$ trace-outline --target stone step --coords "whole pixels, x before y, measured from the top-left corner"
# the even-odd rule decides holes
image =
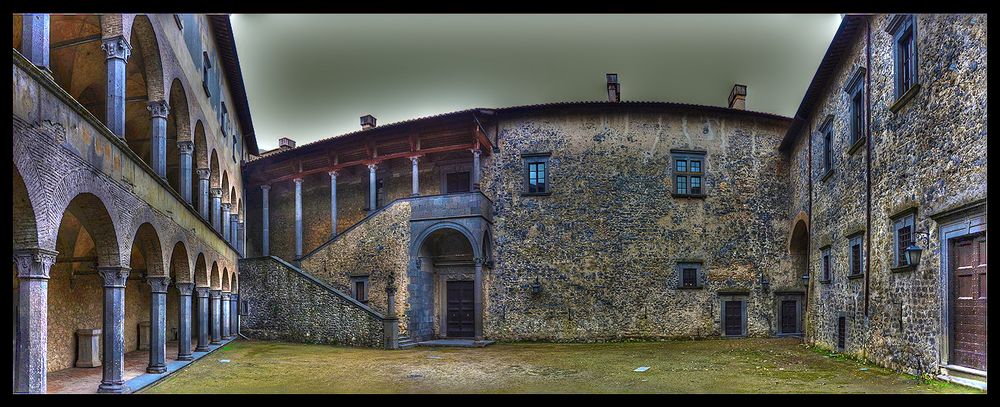
[[[941,373],[938,378],[958,384],[976,388],[985,391],[987,387],[987,372],[971,368],[954,365],[946,365],[941,367]]]

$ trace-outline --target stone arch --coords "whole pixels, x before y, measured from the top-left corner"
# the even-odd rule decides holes
[[[135,271],[140,271],[144,269],[146,276],[167,276],[167,271],[164,266],[163,253],[159,235],[151,223],[146,222],[140,225],[134,236],[129,266]]]
[[[35,208],[30,197],[24,180],[16,165],[12,161],[13,183],[13,220],[12,224],[13,234],[13,245],[14,249],[34,248],[39,246],[38,232]]]
[[[73,45],[50,49],[50,68],[54,80],[96,118],[102,122],[106,122],[106,55],[102,48],[101,37],[108,38],[112,36],[105,33],[103,27],[105,17],[93,14],[50,14],[50,44],[69,43],[77,42]]]
[[[217,261],[212,262],[209,285],[213,290],[217,290],[221,289],[221,282],[220,269],[219,265]]]
[[[230,201],[229,191],[230,189],[229,176],[227,170],[223,170],[221,180],[221,188],[222,192],[221,203],[229,203]]]
[[[237,191],[234,185],[230,187],[229,202],[232,204],[231,211],[232,214],[238,214],[239,206],[238,201]]]
[[[56,250],[65,257],[72,258],[91,258],[97,266],[122,266],[121,247],[114,220],[103,200],[96,195],[88,192],[84,192],[75,196],[65,207],[61,212],[63,214],[58,225],[55,246]]]
[[[234,272],[232,275],[231,291],[234,293],[238,293],[239,284],[238,277],[238,272]]]
[[[445,221],[434,224],[422,232],[413,241],[410,258],[415,260],[412,267],[408,267],[408,287],[409,295],[405,309],[407,316],[406,324],[412,338],[423,340],[439,337],[473,337],[479,335],[476,321],[481,320],[481,308],[477,305],[471,320],[463,317],[456,321],[449,316],[452,310],[446,310],[445,304],[465,303],[465,294],[471,294],[466,284],[472,279],[472,290],[476,290],[475,283],[479,281],[477,263],[481,257],[482,249],[472,233],[464,226],[458,223]],[[455,283],[458,291],[451,290]],[[453,299],[451,295],[460,295]]]
[[[166,143],[166,173],[168,184],[179,192],[181,188],[180,148],[177,143],[192,141],[190,117],[188,109],[186,93],[183,85],[179,79],[174,79],[171,83],[169,91],[169,99],[170,113],[167,120]],[[192,169],[192,182],[196,182],[198,178]]]
[[[804,212],[800,212],[792,222],[792,227],[787,244],[789,255],[796,255],[807,254],[809,244],[808,215]]]
[[[186,246],[183,241],[178,241],[173,247],[172,253],[170,259],[169,270],[169,274],[172,282],[181,283],[187,283],[194,282],[195,276],[193,275]]]
[[[194,273],[194,281],[197,287],[210,287],[210,281],[209,270],[206,263],[205,257],[203,253],[199,253],[196,258],[195,262]]]
[[[165,100],[165,84],[162,66],[162,59],[159,46],[152,22],[146,15],[136,15],[132,21],[129,42],[132,47],[132,56],[141,56],[146,80],[146,91],[150,101]]]
[[[150,115],[156,105],[166,103],[165,87],[160,50],[152,24],[146,15],[137,15],[132,22],[128,39],[131,49],[125,69],[126,78],[125,85],[125,140],[131,150],[137,154],[143,161],[152,166],[153,136],[153,123]]]
[[[434,224],[426,229],[418,235],[418,238],[413,240],[410,248],[411,258],[419,257],[419,252],[425,241],[432,233],[442,229],[452,229],[464,235],[471,246],[472,255],[476,258],[482,258],[482,249],[478,244],[477,240],[469,229],[464,226],[454,222],[446,222],[448,221]]]
[[[228,269],[229,268],[224,267],[222,272],[221,287],[222,291],[226,291],[226,292],[230,291],[230,275]]]
[[[212,148],[210,155],[210,169],[211,173],[210,178],[210,188],[221,188],[221,175],[219,163],[218,154],[216,150]]]
[[[210,169],[209,151],[205,133],[204,126],[201,120],[197,120],[194,127],[194,144],[195,148],[194,157],[195,165],[192,166],[199,169]]]

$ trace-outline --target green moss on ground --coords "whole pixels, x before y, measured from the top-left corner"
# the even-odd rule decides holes
[[[147,393],[961,393],[975,390],[935,380],[921,382],[912,376],[842,358],[830,357],[800,344],[798,340],[788,338],[575,344],[525,343],[496,344],[485,348],[419,348],[397,351],[304,344],[245,341],[235,342],[143,391]],[[646,372],[633,372],[638,366],[650,366]]]

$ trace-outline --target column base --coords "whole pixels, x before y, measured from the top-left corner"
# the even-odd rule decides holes
[[[160,374],[165,373],[167,369],[165,365],[161,365],[153,366],[152,365],[147,367],[146,371],[147,373]]]
[[[200,345],[195,348],[195,352],[206,352],[210,350],[210,349],[207,345],[205,346],[200,346]]]
[[[214,340],[210,342],[210,345],[217,345],[221,344],[221,340]]]
[[[189,361],[193,360],[193,355],[190,354],[182,355],[179,354],[176,359],[176,360],[181,361]]]
[[[117,384],[101,383],[98,388],[97,393],[114,394],[123,394],[128,393],[131,391],[129,387],[123,383]]]

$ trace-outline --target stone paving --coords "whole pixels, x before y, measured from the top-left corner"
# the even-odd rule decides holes
[[[48,387],[48,393],[67,394],[96,393],[102,377],[102,366],[91,368],[70,368],[48,373],[47,381]],[[145,374],[149,359],[149,352],[144,349],[125,353],[124,376],[126,382]],[[177,361],[178,341],[167,342],[166,361],[168,363]],[[197,342],[195,339],[192,343],[192,349],[196,348]]]

